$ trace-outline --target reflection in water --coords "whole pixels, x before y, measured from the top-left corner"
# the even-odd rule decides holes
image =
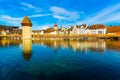
[[[0,80],[47,80],[90,80],[88,79],[95,80],[107,80],[105,79],[114,80],[119,80],[120,78],[120,57],[117,50],[119,50],[120,52],[120,41],[87,41],[67,40],[35,40],[34,39],[33,44],[31,40],[23,40],[23,42],[19,41],[7,40],[0,40]],[[100,52],[107,54],[108,55],[98,55],[93,53]],[[33,53],[34,55],[29,63],[26,63],[26,60],[29,61],[32,55]],[[83,53],[87,53],[89,55],[79,55]],[[23,56],[25,59],[21,58],[21,54],[23,54]],[[78,50],[80,54],[76,54],[77,52]],[[22,42],[22,47],[18,47],[20,46]],[[22,48],[22,52],[24,53],[21,53],[21,48]],[[55,51],[54,53],[53,51],[53,47]],[[38,51],[39,48],[41,52]],[[56,52],[58,54],[53,54]],[[115,53],[113,54],[108,54],[110,53]],[[115,50],[116,51],[111,51],[111,50]],[[32,51],[32,47],[33,45],[33,49]],[[95,74],[95,78],[94,76]]]
[[[18,46],[23,42],[20,40],[0,40],[0,45],[1,47],[5,47],[10,45],[11,46]]]
[[[90,42],[89,45],[89,49],[96,52],[104,52],[105,48],[106,48],[106,44],[105,41],[96,41],[94,42]]]
[[[55,54],[57,52],[58,48],[58,46],[57,41],[54,41],[54,48]]]
[[[53,47],[55,52],[57,52],[58,46],[61,46],[63,48],[72,48],[75,52],[78,51],[85,52],[85,53],[89,50],[96,52],[104,52],[104,51],[106,47],[106,42],[104,41],[85,41],[71,40],[44,40],[40,41],[33,41],[33,43],[43,45],[45,45],[49,47]]]
[[[22,47],[23,51],[23,56],[25,59],[25,60],[29,61],[32,55],[32,41],[28,39],[29,40],[23,40],[22,44],[23,48]]]
[[[75,51],[76,53],[76,51],[80,51],[86,53],[87,53],[88,49],[89,50],[96,52],[104,52],[106,48],[107,49],[120,51],[120,41],[103,41],[105,40],[101,41],[86,41],[70,40],[35,40],[34,39],[33,44],[45,45],[49,47],[53,47],[54,49],[55,54],[58,50],[58,46],[62,47],[63,48],[72,48],[74,52]],[[30,40],[23,40],[23,42],[20,40],[0,40],[0,47],[13,46],[20,46],[22,42],[23,48],[23,54],[26,60],[29,60],[32,54],[32,41]]]
[[[120,41],[107,41],[106,43],[107,49],[120,51]]]

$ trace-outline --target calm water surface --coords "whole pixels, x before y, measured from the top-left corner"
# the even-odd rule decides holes
[[[120,80],[120,41],[69,41],[63,40],[65,41],[59,40],[51,40],[37,41],[39,40],[34,41],[28,40],[21,41],[15,40],[17,41],[5,40],[0,40],[0,80]]]

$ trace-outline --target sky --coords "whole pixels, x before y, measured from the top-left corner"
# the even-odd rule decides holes
[[[73,25],[88,24],[86,25],[97,24],[114,25],[120,25],[120,0],[0,0],[0,24],[14,26],[20,26],[21,29],[21,22],[25,16],[28,16],[32,22],[33,26],[32,25],[32,29],[38,30],[39,29],[43,29],[54,26],[54,23],[57,23],[59,28],[62,24],[62,27],[67,27]]]

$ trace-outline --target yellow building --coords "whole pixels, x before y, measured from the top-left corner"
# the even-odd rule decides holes
[[[29,18],[26,16],[21,23],[22,27],[22,39],[32,39],[32,24]]]

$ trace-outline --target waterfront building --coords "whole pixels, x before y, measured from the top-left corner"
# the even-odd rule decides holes
[[[90,33],[91,34],[106,34],[107,29],[105,25],[101,24],[95,24],[97,25],[92,25],[89,27]]]
[[[10,26],[4,25],[0,25],[0,34],[12,34],[16,33],[17,34],[21,33],[21,29],[20,31],[19,26]],[[16,32],[16,30],[17,30],[17,31]]]
[[[108,26],[107,29],[107,33],[110,34],[120,34],[120,26]]]
[[[44,30],[45,35],[47,32],[47,34],[51,34],[54,33],[54,28],[48,28]]]
[[[32,39],[32,24],[29,18],[26,16],[21,23],[22,27],[22,39]]]
[[[22,33],[22,29],[13,29],[13,30],[8,33],[11,34],[17,34],[21,35]]]
[[[48,28],[44,30],[44,33],[48,33],[53,35],[58,34],[60,33],[61,29],[58,29],[58,25],[55,23],[53,28]]]
[[[42,34],[40,35],[44,34],[44,31],[42,30],[32,30],[32,35],[37,35]]]
[[[55,34],[59,34],[58,30],[58,26],[55,22],[54,26],[54,30],[53,30],[49,33],[54,35]]]
[[[74,26],[70,32],[70,34],[88,34],[89,32],[88,26],[85,24],[81,24],[83,25],[78,25]]]

